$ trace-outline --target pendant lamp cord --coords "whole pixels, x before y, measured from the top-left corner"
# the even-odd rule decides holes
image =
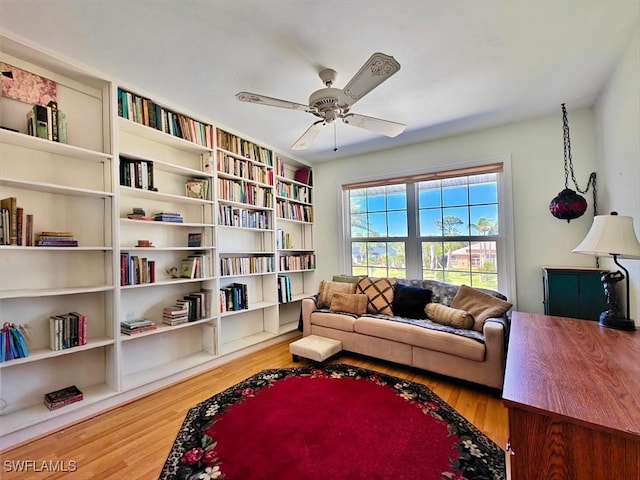
[[[571,151],[571,147],[567,114],[564,102],[562,105],[564,139],[564,166],[565,188],[568,188],[568,178],[570,173],[571,179],[576,189],[580,193],[585,194],[589,191],[589,187],[593,187],[593,211],[594,217],[598,214],[597,209],[597,195],[596,172],[591,172],[586,188],[584,190],[580,188],[576,180],[573,167]],[[596,256],[595,261],[596,265],[599,269],[599,257]]]
[[[564,166],[565,188],[568,188],[568,178],[570,173],[571,179],[576,189],[580,193],[585,194],[589,191],[589,187],[593,187],[593,202],[594,216],[597,216],[597,197],[596,172],[591,172],[585,189],[581,189],[578,184],[575,177],[571,152],[570,133],[565,105],[563,102],[562,106],[564,141]]]

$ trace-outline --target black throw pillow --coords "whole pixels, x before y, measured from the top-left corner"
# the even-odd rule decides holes
[[[426,304],[431,302],[432,295],[432,291],[428,289],[400,284],[396,283],[394,291],[394,295],[392,309],[394,316],[417,319],[423,319],[427,316],[424,311]]]

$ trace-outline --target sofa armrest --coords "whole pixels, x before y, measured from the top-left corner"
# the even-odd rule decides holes
[[[317,301],[316,297],[309,297],[302,300],[302,327],[303,336],[308,336],[311,332],[311,323],[310,321],[311,313],[317,309]]]
[[[490,318],[486,320],[483,329],[483,334],[485,338],[485,345],[488,352],[490,351],[492,355],[499,355],[505,359],[508,344],[509,320],[505,317],[497,317],[495,318]]]

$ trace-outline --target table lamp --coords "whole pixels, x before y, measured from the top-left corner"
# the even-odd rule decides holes
[[[612,257],[615,263],[622,271],[606,273],[601,276],[609,308],[599,316],[599,324],[605,327],[624,330],[636,330],[635,323],[630,317],[630,298],[628,280],[628,270],[618,262],[618,258],[640,258],[640,243],[635,234],[633,226],[633,218],[629,216],[621,216],[614,212],[609,215],[601,215],[595,216],[591,228],[582,242],[574,248],[572,252],[594,255],[601,257]],[[626,280],[626,316],[622,311],[618,303],[616,285],[621,280]]]

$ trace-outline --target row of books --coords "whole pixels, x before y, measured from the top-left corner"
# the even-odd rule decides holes
[[[120,255],[120,281],[122,286],[155,283],[156,279],[155,265],[155,261],[126,252],[122,252]]]
[[[125,320],[120,322],[120,330],[122,334],[129,335],[133,335],[148,331],[157,329],[157,325],[153,322],[147,319],[141,318],[143,319],[133,319]]]
[[[34,246],[33,227],[33,215],[29,214],[25,216],[24,209],[18,206],[17,197],[12,196],[0,200],[0,245],[27,246]]]
[[[274,260],[273,256],[251,256],[249,257],[231,257],[221,258],[221,276],[227,276],[251,274],[269,273],[274,271]]]
[[[301,254],[299,255],[292,255],[280,256],[279,261],[280,271],[288,271],[307,270],[311,270],[316,268],[316,258],[315,254]]]
[[[67,143],[67,119],[66,114],[59,109],[56,101],[50,101],[47,106],[39,105],[35,105],[26,113],[27,121],[27,132],[29,135],[62,143]]]
[[[271,229],[271,213],[268,211],[259,211],[246,209],[222,204],[218,204],[218,224],[220,225],[247,228],[262,229],[268,230]]]
[[[278,218],[304,222],[313,222],[313,208],[309,205],[305,205],[278,200],[276,210]]]
[[[276,229],[276,249],[290,249],[293,247],[291,238],[292,238],[290,234],[286,232],[282,229]]]
[[[50,329],[50,346],[51,350],[58,351],[87,344],[87,316],[79,312],[70,312],[66,314],[56,315],[49,317]]]
[[[83,393],[74,385],[62,389],[47,393],[44,396],[44,403],[49,410],[54,410],[79,401],[83,400]]]
[[[269,185],[273,185],[273,170],[265,166],[260,165],[229,155],[222,151],[218,151],[217,166],[217,171],[230,175]]]
[[[191,255],[181,260],[180,278],[194,279],[203,278],[208,278],[210,274],[206,255],[202,254],[195,255]]]
[[[196,292],[191,292],[182,298],[177,300],[175,305],[165,307],[163,310],[163,323],[170,325],[175,325],[186,322],[191,322],[211,317],[212,293],[211,289],[202,289]]]
[[[217,145],[218,147],[251,160],[259,162],[269,166],[273,166],[272,154],[271,150],[265,148],[243,139],[233,134],[217,129]]]
[[[210,148],[214,147],[214,127],[181,114],[176,113],[161,106],[149,99],[118,88],[118,116],[130,120],[197,144]]]
[[[262,207],[269,208],[273,208],[273,199],[271,193],[271,188],[266,188],[242,181],[218,178],[218,194],[220,199]]]
[[[246,284],[238,283],[233,283],[220,289],[219,307],[221,312],[232,311],[236,311],[248,309],[249,304],[248,299],[248,292]]]
[[[309,167],[299,167],[293,174],[293,180],[308,186],[312,186],[312,169]],[[275,168],[276,175],[283,178],[287,178],[286,165],[284,161],[280,157],[276,155],[275,160]]]
[[[278,291],[278,303],[287,303],[292,301],[291,278],[288,276],[278,275],[278,286],[277,284]]]
[[[288,199],[305,203],[311,203],[311,189],[308,187],[295,184],[291,184],[282,182],[278,182],[276,189],[276,194],[281,197],[287,198]]]
[[[119,165],[120,185],[146,190],[157,190],[154,185],[154,165],[152,161],[131,159],[121,156]]]

